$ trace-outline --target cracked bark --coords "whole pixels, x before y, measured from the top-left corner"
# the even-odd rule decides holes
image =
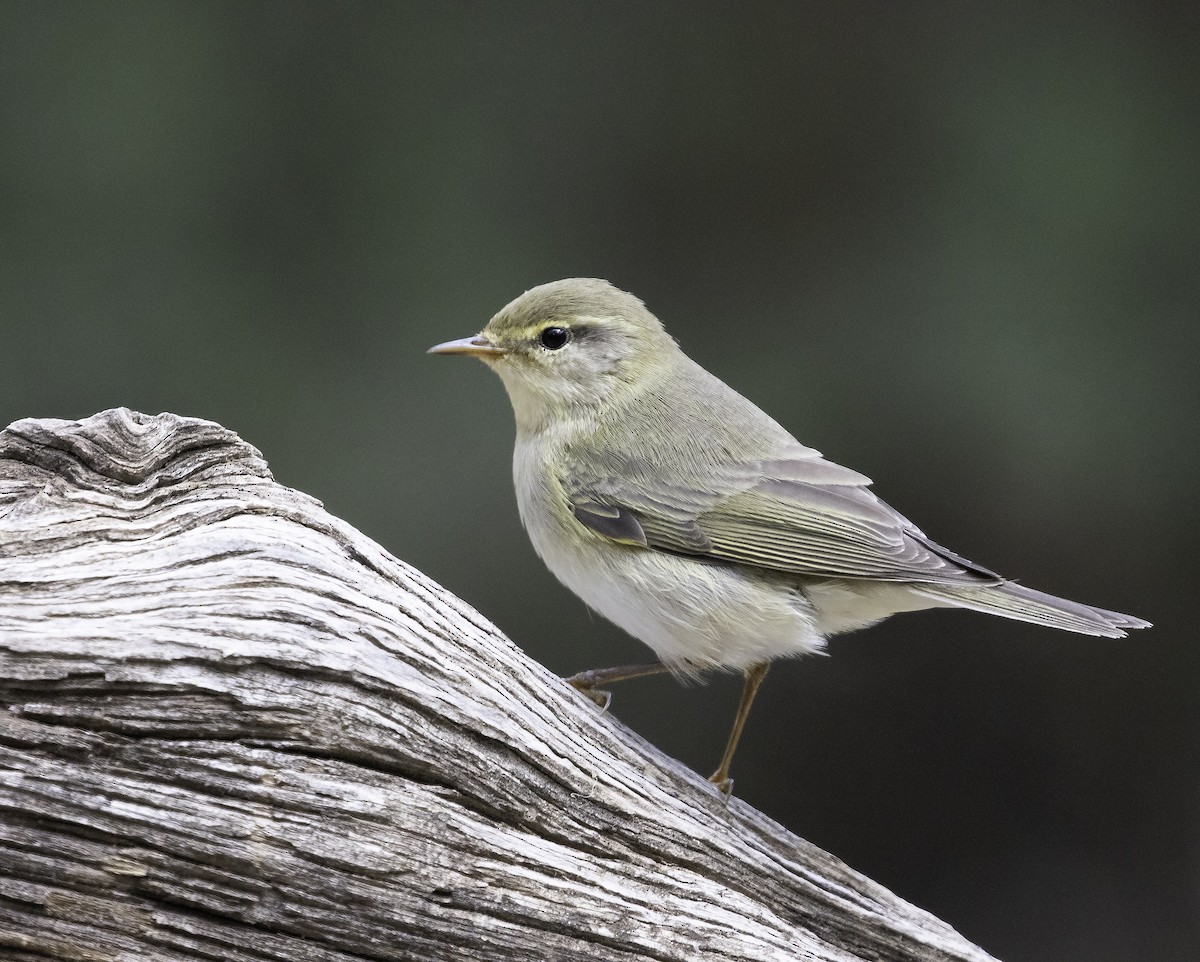
[[[118,408],[79,422],[24,419],[0,435],[0,958],[15,962],[54,960],[579,960],[983,960],[990,958],[952,930],[735,799],[727,805],[705,780],[665,757],[528,658],[475,611],[300,493],[275,483],[260,453],[218,424],[166,414],[152,417]]]

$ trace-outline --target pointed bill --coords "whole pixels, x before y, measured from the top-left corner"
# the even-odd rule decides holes
[[[463,355],[477,356],[485,359],[502,357],[509,352],[493,344],[480,334],[441,343],[430,348],[427,352],[432,354]]]

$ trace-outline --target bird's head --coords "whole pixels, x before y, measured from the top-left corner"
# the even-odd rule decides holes
[[[597,410],[617,395],[652,379],[654,373],[682,356],[673,340],[638,298],[600,279],[572,278],[545,284],[527,291],[498,312],[478,335],[440,344],[430,349],[430,353],[478,356],[499,374],[513,403],[519,429],[538,430],[549,424],[565,422]]]

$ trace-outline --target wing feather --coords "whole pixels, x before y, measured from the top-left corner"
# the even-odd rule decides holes
[[[813,577],[839,577],[946,584],[999,583],[1004,579],[931,541],[913,524],[869,491],[867,478],[804,449],[806,457],[739,462],[709,469],[700,483],[685,487],[647,481],[653,472],[639,471],[633,476],[595,478],[581,491],[577,474],[573,486],[564,485],[576,516],[596,532],[627,544]],[[634,524],[641,537],[630,537]]]

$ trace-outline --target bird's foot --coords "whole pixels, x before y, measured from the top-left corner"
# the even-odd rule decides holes
[[[727,800],[731,797],[734,780],[725,773],[719,771],[710,776],[708,779]]]
[[[563,680],[595,703],[601,711],[607,711],[611,702],[612,696],[610,691],[594,687],[598,680],[593,676],[597,673],[593,671],[585,671],[569,677],[563,678]]]
[[[658,662],[649,664],[628,665],[611,668],[588,670],[562,679],[595,702],[603,710],[607,710],[611,701],[611,692],[596,686],[635,678],[664,673],[670,670],[666,665]]]

